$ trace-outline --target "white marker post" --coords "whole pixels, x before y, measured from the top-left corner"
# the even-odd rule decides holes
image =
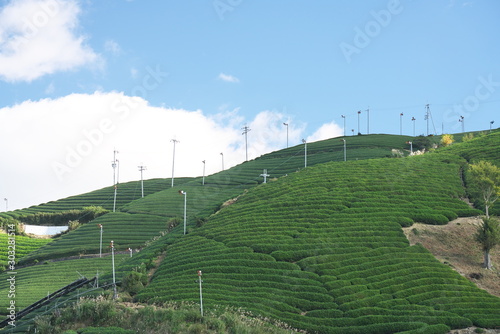
[[[186,225],[187,209],[186,211],[187,205],[187,193],[185,191],[181,190],[179,190],[179,193],[184,196],[184,231],[183,233],[185,236],[186,232]]]
[[[102,255],[102,242],[103,228],[102,224],[98,224],[98,226],[100,229],[100,249],[99,256],[101,259]]]
[[[201,276],[202,278],[202,271],[200,270],[197,271],[199,284],[200,298],[200,311],[202,318],[203,316],[203,306],[202,289],[202,281],[203,283]]]
[[[111,245],[110,245],[112,253],[112,268],[113,280],[113,284],[114,294],[113,299],[116,299],[117,297],[116,283],[115,270],[114,252],[114,241],[111,241]]]

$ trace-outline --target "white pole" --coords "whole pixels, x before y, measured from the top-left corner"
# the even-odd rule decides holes
[[[113,207],[113,211],[114,213],[116,209],[116,205],[117,191],[117,186],[115,183],[114,188],[114,196]]]
[[[402,123],[403,113],[400,113],[400,135],[402,135]]]
[[[220,156],[221,154],[222,167],[222,171],[224,171],[224,155],[221,151]]]
[[[305,148],[305,157],[304,155],[305,163],[305,168],[307,168],[307,143],[305,139],[302,139],[303,144],[304,142]]]
[[[112,258],[112,262],[113,278],[113,282],[114,294],[113,298],[116,299],[117,297],[116,284],[115,269],[114,252],[114,243],[115,242],[111,241]]]
[[[183,233],[185,236],[186,232],[186,224],[187,210],[186,212],[187,204],[187,192],[183,191],[184,190],[179,190],[179,193],[184,196],[184,233]]]
[[[142,166],[138,166],[139,170],[141,174],[141,195],[143,199],[144,197],[144,193],[143,176],[143,171],[147,169],[146,166],[140,165]]]
[[[366,110],[367,114],[367,134],[371,133],[370,132],[369,127],[370,118],[369,120],[369,108]]]
[[[288,133],[288,123],[283,122],[285,123],[282,124],[286,126],[287,136],[287,143],[286,147],[288,148],[288,144],[289,146],[288,141],[289,143],[288,138],[289,138]]]
[[[358,116],[358,134],[360,134],[360,117],[361,111],[359,111],[357,112]]]
[[[341,115],[341,116],[343,119],[343,126],[344,138],[346,135],[346,117],[345,115]]]
[[[171,142],[173,142],[173,155],[172,170],[171,187],[175,186],[174,185],[174,176],[175,158],[175,149],[176,143],[180,142],[179,141],[175,139],[172,139]]]
[[[203,170],[202,185],[206,184],[205,183],[205,171],[206,161],[204,160],[202,161],[203,165]]]
[[[4,210],[8,211],[8,199],[6,198],[4,198],[5,203],[5,207],[6,209]],[[491,124],[490,126],[490,132],[491,130]]]
[[[203,316],[203,305],[202,288],[202,274],[201,270],[198,270],[199,282],[200,300],[200,311],[202,318]]]
[[[98,225],[100,229],[100,251],[99,256],[101,259],[102,255],[102,242],[103,228],[102,224],[98,224]]]
[[[346,161],[346,140],[344,139],[342,139],[344,147],[344,161]]]

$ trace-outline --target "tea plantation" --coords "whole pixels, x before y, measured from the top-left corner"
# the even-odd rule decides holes
[[[16,303],[24,307],[56,289],[75,280],[75,270],[90,278],[98,269],[104,282],[110,280],[109,257],[50,262],[68,256],[94,256],[99,253],[100,223],[103,227],[103,252],[107,253],[110,240],[114,240],[117,251],[123,251],[129,248],[139,251],[131,258],[126,254],[120,254],[117,264],[117,279],[121,279],[132,271],[154,270],[148,284],[134,295],[134,300],[145,303],[200,302],[196,271],[203,271],[203,295],[205,309],[215,309],[221,306],[242,308],[259,315],[285,322],[298,329],[313,333],[445,333],[450,330],[475,326],[486,328],[500,328],[500,298],[488,294],[436,259],[420,245],[410,246],[401,228],[417,222],[443,225],[456,218],[481,215],[482,211],[472,207],[463,200],[468,197],[467,163],[477,159],[485,159],[500,165],[500,131],[487,135],[419,156],[392,158],[392,148],[408,153],[407,141],[413,137],[381,135],[347,137],[347,161],[343,162],[343,142],[338,138],[308,144],[307,168],[304,168],[304,146],[300,145],[268,154],[205,178],[205,184],[198,178],[176,179],[176,186],[171,189],[169,179],[148,180],[145,184],[146,197],[140,198],[137,181],[120,185],[119,212],[105,214],[75,230],[42,244],[19,257],[19,265],[41,264],[19,269],[18,289],[24,293]],[[17,218],[36,212],[56,212],[96,205],[109,209],[112,204],[112,187],[1,215]],[[182,217],[185,200],[178,190],[187,192],[187,235],[183,235]],[[6,272],[0,275],[0,295],[7,294]],[[260,175],[264,168],[271,175],[265,185]],[[3,299],[0,303],[0,314],[6,310]],[[59,273],[58,279],[53,279],[54,272]]]

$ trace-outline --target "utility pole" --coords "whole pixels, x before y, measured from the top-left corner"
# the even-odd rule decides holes
[[[344,152],[343,150],[344,156],[344,161],[346,161],[346,141],[344,137],[343,139],[341,139],[343,142]]]
[[[220,156],[221,154],[222,164],[222,171],[224,171],[224,155],[221,151]]]
[[[494,121],[490,121],[490,134],[492,130],[492,126],[494,123]]]
[[[369,108],[366,110],[367,114],[367,134],[370,134],[369,125],[370,120],[369,115]]]
[[[346,135],[346,117],[345,115],[341,115],[341,116],[343,119],[343,126],[344,138]]]
[[[116,210],[116,198],[118,191],[118,186],[120,174],[120,161],[116,158],[116,154],[119,153],[116,149],[113,152],[113,160],[111,163],[111,167],[113,167],[113,185],[114,189],[113,204],[113,212],[117,211]]]
[[[206,161],[204,160],[202,161],[203,165],[203,172],[202,181],[202,185],[205,185],[205,169]]]
[[[203,305],[202,288],[202,271],[200,270],[197,271],[198,277],[199,286],[200,300],[200,311],[202,318],[203,316]]]
[[[103,226],[102,224],[98,224],[98,226],[100,229],[100,249],[99,256],[101,259],[102,255],[102,240],[103,230]]]
[[[113,174],[114,196],[113,207],[113,212],[117,211],[116,210],[116,209],[117,189],[119,181],[119,161],[116,157],[116,154],[119,153],[116,149],[112,152],[114,157],[112,162]]]
[[[143,199],[144,197],[144,193],[143,176],[143,171],[147,169],[146,166],[140,165],[142,166],[138,166],[141,176],[141,193]]]
[[[184,197],[184,230],[183,234],[185,235],[186,233],[186,224],[187,210],[186,212],[187,204],[187,192],[182,190],[179,190],[179,194],[183,195]]]
[[[460,116],[459,121],[460,123],[461,121],[462,133],[466,132],[464,130],[464,116]]]
[[[271,176],[268,174],[267,173],[267,169],[264,169],[262,174],[259,175],[262,177],[264,177],[264,179],[263,183],[267,183],[267,177]]]
[[[425,118],[427,122],[427,135],[429,135],[429,119],[430,121],[431,119],[434,131],[435,135],[436,133],[436,131],[432,117],[432,115],[430,109],[430,105],[428,104],[426,104],[426,113]]]
[[[304,157],[305,163],[305,168],[307,168],[307,143],[305,139],[302,139],[302,143],[304,143],[305,147],[305,153]]]
[[[288,148],[288,137],[289,139],[288,134],[288,126],[289,124],[284,122],[283,125],[286,126],[287,138],[287,143],[286,148]]]
[[[412,117],[411,122],[412,120],[413,130],[413,137],[415,137],[415,121],[416,121],[415,117]]]
[[[247,137],[247,133],[252,130],[246,125],[242,128],[243,132],[242,135],[245,135],[245,139],[246,155],[246,161],[248,161],[248,154]]]
[[[402,113],[400,113],[400,135],[402,135],[402,119],[404,114]]]
[[[111,243],[110,247],[112,251],[112,262],[113,282],[113,286],[114,292],[113,299],[117,299],[116,279],[115,274],[115,269],[114,252],[114,243],[112,240]]]
[[[5,204],[5,211],[8,211],[8,199],[6,198],[4,198]],[[491,124],[490,126],[490,132],[491,130]]]
[[[361,134],[360,129],[360,117],[361,111],[359,111],[357,112],[358,116],[358,135]]]
[[[171,142],[173,142],[173,156],[172,169],[171,186],[172,188],[174,185],[174,176],[175,158],[175,151],[176,143],[179,143],[179,141],[175,139],[172,139]]]

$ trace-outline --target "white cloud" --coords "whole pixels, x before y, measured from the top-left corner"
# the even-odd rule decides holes
[[[17,105],[0,109],[0,149],[4,163],[0,164],[0,175],[6,176],[0,179],[0,198],[9,198],[9,208],[15,209],[97,189],[112,184],[111,161],[115,147],[119,152],[121,182],[139,179],[138,165],[146,164],[145,178],[167,178],[171,176],[173,145],[170,140],[174,138],[180,141],[176,146],[175,171],[176,176],[196,176],[202,173],[202,160],[206,160],[206,174],[211,174],[219,171],[221,167],[220,153],[224,152],[224,161],[226,169],[245,160],[245,144],[241,129],[244,125],[244,120],[235,109],[209,117],[199,110],[194,111],[150,106],[145,100],[115,92],[97,92],[92,94],[72,94],[61,98],[26,101]],[[251,130],[248,137],[249,159],[286,146],[286,129],[282,123],[289,122],[290,143],[298,143],[305,125],[295,124],[278,111],[263,111],[247,122]]]
[[[237,77],[230,75],[222,73],[220,73],[217,78],[220,80],[227,82],[234,83],[238,83],[240,81]]]
[[[3,80],[12,82],[19,81],[32,81],[42,76],[60,71],[70,70],[89,64],[100,63],[100,58],[85,42],[85,37],[75,33],[78,26],[78,17],[80,13],[80,8],[77,0],[19,0],[9,2],[0,9],[0,76]]]
[[[121,48],[117,42],[113,40],[106,40],[104,46],[105,50],[108,52],[112,53],[113,55],[117,55],[121,53]]]
[[[306,138],[307,142],[313,142],[341,136],[343,136],[343,130],[340,126],[333,122],[329,123],[324,124],[310,136]]]

